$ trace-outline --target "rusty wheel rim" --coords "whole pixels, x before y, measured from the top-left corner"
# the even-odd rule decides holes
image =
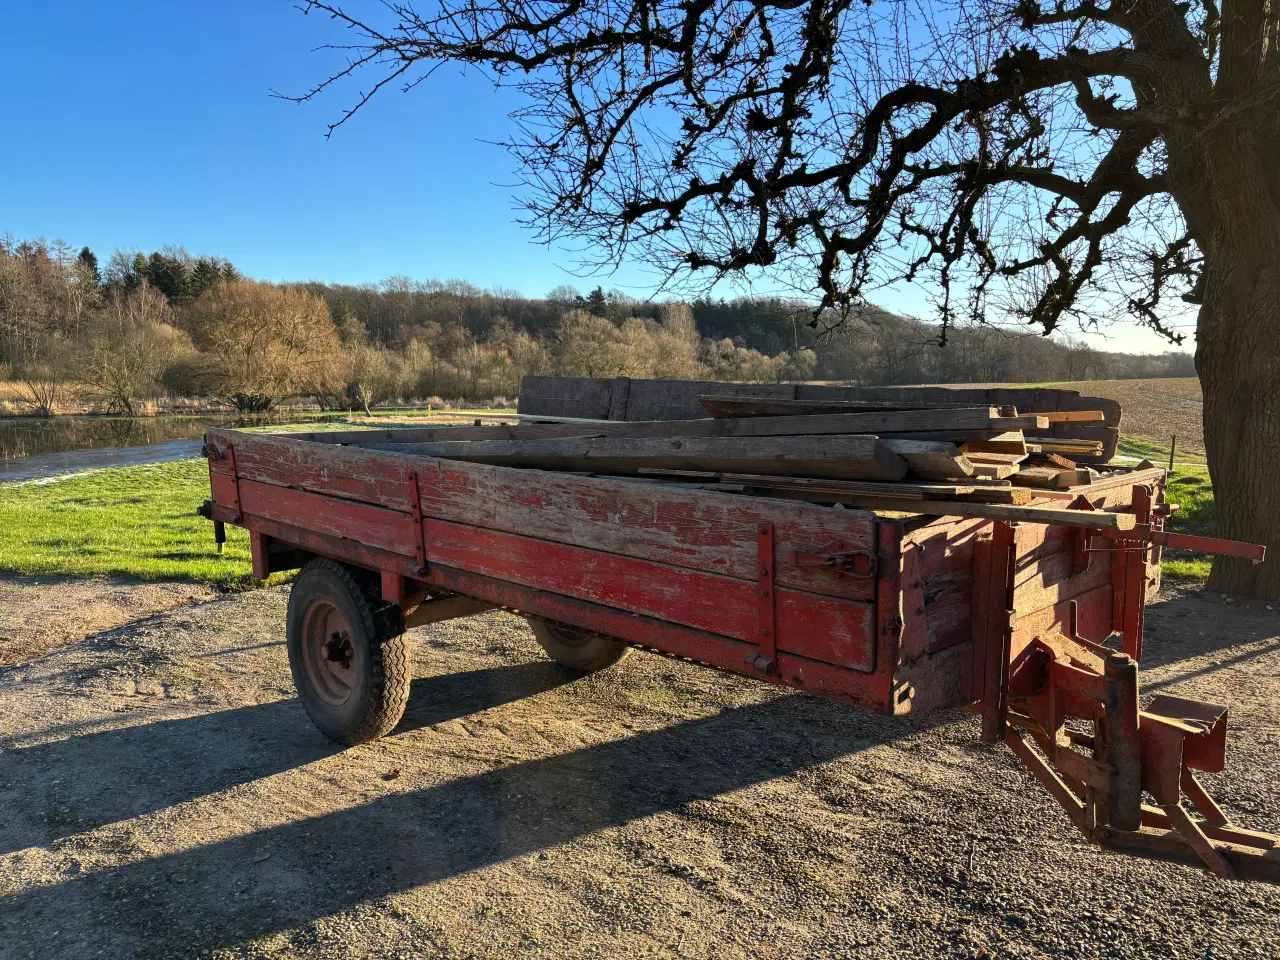
[[[302,627],[303,659],[308,677],[317,696],[329,706],[339,707],[349,699],[354,688],[356,675],[354,647],[348,622],[336,606],[328,600],[316,599],[307,608]]]

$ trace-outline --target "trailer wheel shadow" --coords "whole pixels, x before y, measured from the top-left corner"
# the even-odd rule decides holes
[[[787,694],[592,747],[494,769],[415,791],[379,796],[365,804],[138,862],[82,875],[0,899],[0,958],[7,940],[38,956],[64,955],[68,904],[93,915],[100,956],[193,955],[306,924],[363,903],[562,844],[604,829],[748,787],[917,732],[925,723],[885,719],[801,694]],[[104,763],[104,789],[84,797],[82,820],[66,829],[77,831],[249,780],[324,756],[332,750],[314,735],[296,703],[289,701],[165,723],[94,735],[5,754],[7,765]],[[423,705],[407,722],[417,727],[520,690],[535,691],[563,681],[564,673],[544,662],[431,679],[438,707]],[[249,746],[242,767],[198,770],[205,737],[241,737]],[[158,763],[183,761],[183,782],[156,773],[123,791],[118,781],[140,773],[130,754]],[[487,696],[459,692],[463,686],[483,688]],[[942,714],[933,723],[956,719]]]
[[[33,845],[46,846],[68,836],[155,811],[292,769],[342,751],[314,728],[298,701],[289,699],[79,735],[29,747],[8,748],[0,758],[1,782],[10,781],[11,797],[0,787],[0,809],[42,808],[44,824],[40,831],[22,830],[15,816],[0,817],[0,855]],[[542,661],[413,679],[409,703],[397,734],[444,722],[539,694],[570,681],[576,676],[553,663]]]

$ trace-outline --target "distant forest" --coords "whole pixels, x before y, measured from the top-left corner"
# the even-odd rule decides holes
[[[936,327],[872,307],[832,332],[816,337],[807,304],[779,298],[698,299],[687,303],[641,301],[617,291],[560,286],[538,299],[510,290],[484,290],[461,280],[437,281],[392,277],[378,284],[355,286],[313,282],[273,284],[248,280],[224,257],[193,257],[178,247],[151,252],[115,251],[103,265],[90,248],[0,236],[0,377],[25,383],[32,407],[49,414],[74,394],[111,410],[130,412],[139,401],[165,394],[223,398],[243,410],[266,410],[285,397],[312,397],[323,407],[365,406],[395,400],[514,398],[525,374],[700,378],[763,382],[816,379],[873,385],[1195,376],[1192,357],[1178,352],[1144,355],[1102,352],[1073,341],[984,327],[954,328],[941,348]]]

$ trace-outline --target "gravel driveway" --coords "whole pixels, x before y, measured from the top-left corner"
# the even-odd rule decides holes
[[[0,637],[28,652],[0,670],[0,958],[179,957],[691,957],[1151,957],[1280,957],[1280,888],[1219,882],[1188,868],[1133,860],[1089,847],[1007,750],[981,746],[974,717],[953,713],[899,722],[643,653],[593,678],[574,678],[544,659],[522,620],[498,612],[415,631],[416,671],[409,711],[399,731],[381,742],[342,752],[319,736],[293,697],[281,638],[286,592],[279,588],[215,598],[184,588],[161,589],[102,583],[115,611],[130,609],[121,592],[147,590],[131,623],[118,612],[103,628],[67,615],[43,618],[52,638],[40,643],[41,611],[66,585],[0,582]],[[1149,610],[1145,688],[1232,703],[1231,769],[1210,786],[1246,828],[1280,831],[1280,612],[1175,591]]]

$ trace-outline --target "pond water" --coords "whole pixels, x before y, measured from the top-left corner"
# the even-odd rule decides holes
[[[301,413],[260,417],[244,417],[233,415],[126,417],[79,416],[0,418],[0,482],[34,479],[102,467],[161,462],[199,456],[204,432],[213,427],[240,427],[279,423],[308,423],[336,419],[340,414]]]

